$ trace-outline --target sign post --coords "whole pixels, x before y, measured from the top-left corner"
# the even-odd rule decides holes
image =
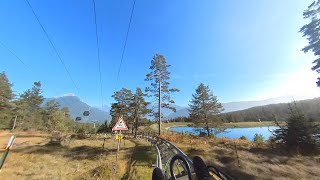
[[[124,131],[128,130],[128,129],[122,117],[123,116],[120,116],[117,122],[113,128],[112,127],[112,131],[119,131],[118,135],[117,133],[116,136],[116,140],[118,140],[117,149],[116,160],[118,160],[118,156],[120,148],[120,144],[122,137],[123,139],[123,134],[121,134],[122,129]]]

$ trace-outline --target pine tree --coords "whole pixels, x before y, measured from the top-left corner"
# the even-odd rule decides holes
[[[316,139],[315,135],[319,133],[320,129],[317,123],[312,122],[311,120],[306,118],[305,116],[297,106],[295,102],[294,105],[289,105],[290,114],[289,118],[285,121],[285,125],[279,125],[279,123],[277,123],[280,129],[276,129],[274,132],[275,137],[275,141],[284,145],[288,150],[299,153],[300,152],[310,152],[315,150],[316,148]]]
[[[223,109],[222,105],[218,100],[216,96],[215,95],[214,97],[212,92],[209,88],[209,86],[205,86],[202,82],[196,89],[196,93],[192,95],[192,99],[189,104],[190,108],[190,116],[195,123],[204,122],[205,124],[205,128],[207,132],[208,136],[210,136],[211,132],[211,130],[210,132],[211,126],[215,126],[217,128],[222,123],[221,119],[217,116]]]
[[[318,1],[315,1],[304,11],[303,16],[306,19],[310,19],[310,22],[302,27],[300,30],[304,37],[308,37],[307,38],[310,44],[302,49],[305,53],[309,51],[313,52],[317,59],[312,62],[315,64],[311,69],[319,73],[320,73],[320,0],[316,0]],[[318,80],[317,84],[320,88],[320,78],[318,78]]]
[[[12,101],[14,97],[14,95],[12,89],[12,83],[11,85],[5,73],[3,72],[1,73],[0,74],[0,123],[1,121],[0,127],[9,128],[8,126],[9,126],[13,113],[14,104]]]
[[[51,122],[55,121],[53,119],[54,114],[59,110],[59,104],[54,100],[50,100],[52,101],[47,102],[43,108],[43,122],[44,126],[48,129],[46,130],[53,130],[52,124],[54,124]]]
[[[146,88],[146,92],[150,92],[158,101],[158,112],[154,115],[158,118],[159,130],[159,136],[161,133],[161,118],[162,114],[161,112],[161,108],[166,108],[170,109],[175,112],[177,110],[173,107],[169,105],[176,103],[171,98],[170,93],[177,92],[179,92],[179,90],[174,88],[169,88],[170,73],[167,68],[171,67],[166,62],[166,60],[164,56],[159,54],[156,54],[151,61],[150,71],[151,70],[153,71],[146,75],[146,81],[151,81],[151,86]]]
[[[123,88],[119,91],[115,92],[112,96],[115,100],[116,102],[111,104],[110,114],[112,117],[111,125],[115,125],[115,124],[120,116],[122,116],[125,121],[129,119],[128,118],[130,115],[130,103],[132,102],[133,96],[131,90],[124,88]],[[129,123],[131,122],[127,122],[127,124]]]
[[[136,137],[138,127],[139,125],[140,119],[147,114],[151,113],[151,110],[146,107],[151,103],[145,101],[144,97],[148,96],[142,92],[141,88],[137,88],[131,103],[130,102],[131,116],[133,123],[132,132],[132,134],[134,130],[134,134]]]
[[[40,82],[34,82],[34,84],[32,88],[26,91],[21,95],[20,94],[20,98],[17,103],[20,107],[18,107],[19,110],[21,114],[19,115],[21,116],[23,121],[21,124],[21,127],[23,124],[24,128],[23,126],[24,129],[35,128],[43,127],[43,124],[41,120],[42,118],[42,112],[41,103],[42,105],[44,99],[42,95],[41,96],[42,91]]]

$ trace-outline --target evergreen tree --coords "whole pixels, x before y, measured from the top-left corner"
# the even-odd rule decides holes
[[[150,71],[151,70],[152,70],[148,75],[147,73],[145,81],[151,81],[151,86],[146,88],[146,92],[151,92],[153,97],[157,98],[158,102],[158,112],[154,115],[158,118],[159,130],[159,136],[161,133],[161,118],[162,114],[161,112],[161,108],[166,108],[170,109],[175,112],[177,110],[173,107],[169,105],[176,103],[171,98],[170,93],[175,92],[179,92],[179,90],[174,88],[169,88],[170,73],[167,68],[171,66],[166,63],[166,60],[164,56],[159,54],[156,54],[151,61]]]
[[[0,74],[0,123],[1,121],[0,127],[9,128],[9,126],[11,119],[13,115],[12,113],[13,113],[14,104],[12,101],[14,97],[14,95],[12,89],[12,83],[11,85],[5,73],[3,72],[1,73]]]
[[[111,125],[113,126],[117,122],[119,117],[122,116],[125,121],[129,119],[128,118],[130,115],[130,103],[132,102],[133,96],[131,90],[124,88],[123,88],[119,91],[115,92],[112,96],[115,100],[116,102],[111,104],[110,114],[112,118]],[[131,123],[129,122],[128,122],[126,123]]]
[[[26,91],[21,95],[20,94],[20,98],[17,103],[20,107],[18,108],[23,122],[20,124],[24,126],[23,129],[36,128],[43,127],[43,124],[41,120],[42,118],[42,112],[41,103],[42,105],[44,99],[42,95],[41,96],[42,91],[40,82],[35,82],[32,88]]]
[[[132,134],[134,130],[134,135],[136,136],[137,131],[140,120],[142,118],[147,114],[151,113],[151,110],[146,107],[151,103],[145,101],[144,97],[148,96],[142,92],[141,88],[137,88],[131,103],[130,104],[131,113],[131,117],[133,121]]]
[[[319,73],[320,73],[320,0],[316,0],[318,1],[315,1],[304,11],[303,16],[305,19],[309,19],[310,21],[309,23],[303,26],[300,30],[300,32],[302,32],[304,37],[307,37],[308,41],[309,41],[309,45],[308,45],[302,49],[305,53],[309,51],[313,52],[317,59],[312,63],[316,64],[311,69]],[[318,78],[318,80],[317,84],[320,88],[320,78]]]
[[[215,95],[214,97],[212,92],[209,88],[209,86],[205,86],[202,82],[196,89],[196,93],[192,95],[192,99],[189,104],[190,108],[190,116],[195,123],[204,122],[205,124],[205,128],[207,132],[208,136],[210,136],[210,132],[211,127],[209,126],[215,126],[216,128],[222,123],[221,119],[216,116],[223,110],[222,104],[219,101]]]
[[[290,114],[289,118],[285,121],[285,125],[281,126],[276,122],[278,124],[279,128],[274,131],[275,139],[275,141],[284,145],[288,150],[292,150],[299,153],[300,152],[310,152],[315,150],[316,148],[316,139],[315,135],[319,133],[320,131],[318,124],[313,122],[309,119],[307,119],[297,106],[296,104],[292,105],[289,105]]]
[[[51,130],[53,129],[52,124],[54,117],[53,117],[58,110],[59,112],[59,104],[54,100],[50,100],[52,101],[47,102],[45,106],[43,108],[43,122],[44,126],[48,129],[46,130]]]

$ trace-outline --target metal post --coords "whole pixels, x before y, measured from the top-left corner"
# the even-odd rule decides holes
[[[13,144],[15,139],[15,135],[12,135],[6,147],[6,149],[3,154],[2,158],[0,160],[0,170],[1,170],[3,166],[8,154],[10,149]]]

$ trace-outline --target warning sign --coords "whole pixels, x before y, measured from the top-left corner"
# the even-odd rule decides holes
[[[118,121],[112,129],[112,131],[124,130],[128,130],[128,129],[122,117],[123,116],[120,116]]]

